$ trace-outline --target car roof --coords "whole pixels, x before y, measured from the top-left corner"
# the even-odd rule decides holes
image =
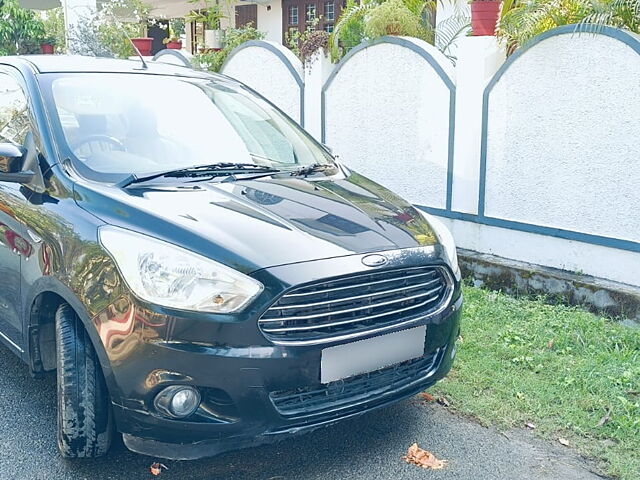
[[[210,74],[181,66],[147,60],[145,64],[149,67],[143,70],[141,60],[128,60],[72,55],[26,55],[22,56],[12,56],[0,57],[0,64],[10,65],[18,67],[28,66],[37,73],[87,73],[91,72],[106,73],[134,73],[187,76],[198,78],[211,78]]]

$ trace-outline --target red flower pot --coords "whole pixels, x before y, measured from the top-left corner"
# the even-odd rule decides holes
[[[181,50],[182,48],[182,42],[180,41],[171,41],[166,44],[166,48],[169,49]]]
[[[138,50],[142,56],[151,56],[151,53],[153,38],[132,38],[131,40],[134,45]]]
[[[490,36],[495,35],[496,24],[499,16],[501,0],[490,0],[488,1],[475,1],[471,3],[471,22],[473,35],[478,36]]]
[[[41,53],[44,54],[54,54],[54,46],[50,44],[41,44]]]

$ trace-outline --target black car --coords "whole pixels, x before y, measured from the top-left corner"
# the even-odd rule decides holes
[[[268,101],[234,80],[181,67],[132,61],[57,56],[0,58],[0,339],[26,362],[34,375],[57,371],[59,450],[66,458],[104,455],[117,431],[134,452],[175,459],[192,459],[306,432],[398,401],[430,386],[448,372],[455,355],[462,300],[455,245],[446,227],[391,192],[346,167]]]

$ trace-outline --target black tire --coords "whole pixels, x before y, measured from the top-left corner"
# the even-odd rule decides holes
[[[56,312],[57,391],[57,442],[62,457],[71,458],[97,457],[106,454],[110,447],[113,436],[113,425],[108,393],[100,364],[90,339],[77,315],[68,304],[61,304]]]

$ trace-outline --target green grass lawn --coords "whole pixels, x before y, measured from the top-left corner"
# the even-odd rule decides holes
[[[621,326],[612,321],[575,308],[546,304],[540,300],[523,299],[466,286],[462,331],[458,356],[449,377],[433,387],[431,393],[445,396],[454,410],[477,417],[482,423],[502,428],[524,427],[526,423],[533,423],[536,433],[551,439],[566,438],[570,445],[587,456],[599,460],[603,473],[630,480],[640,479],[640,330]]]

